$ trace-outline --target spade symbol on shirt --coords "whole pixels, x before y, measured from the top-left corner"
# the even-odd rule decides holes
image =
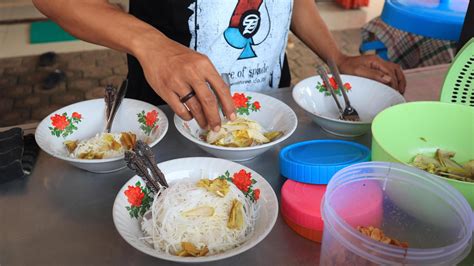
[[[224,37],[228,44],[234,48],[239,49],[243,49],[238,59],[244,59],[257,57],[252,47],[254,44],[253,36],[258,32],[260,26],[261,18],[260,12],[258,10],[264,0],[239,0],[231,18],[229,26],[224,33]]]

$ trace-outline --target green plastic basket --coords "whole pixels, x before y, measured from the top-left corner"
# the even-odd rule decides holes
[[[445,78],[441,93],[440,101],[444,102],[461,104],[474,107],[474,37],[468,42],[467,42],[461,50],[457,54],[452,64],[451,65]]]

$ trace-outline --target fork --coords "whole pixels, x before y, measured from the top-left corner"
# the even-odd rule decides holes
[[[328,74],[324,66],[320,65],[317,68],[317,72],[320,76],[322,80],[326,85],[327,90],[329,91],[333,98],[336,104],[339,111],[339,118],[342,119],[343,110],[330,83],[329,79]]]
[[[327,61],[328,66],[332,72],[332,76],[334,77],[339,89],[341,92],[343,96],[345,103],[345,107],[342,114],[342,118],[343,120],[352,121],[360,121],[360,118],[356,110],[351,106],[350,102],[343,85],[339,72],[338,68],[333,59],[329,58]]]

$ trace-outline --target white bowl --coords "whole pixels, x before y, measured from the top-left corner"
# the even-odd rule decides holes
[[[52,156],[65,161],[76,167],[92,172],[99,173],[106,173],[116,171],[126,167],[124,156],[104,159],[95,159],[91,160],[83,159],[78,159],[70,157],[63,143],[66,140],[81,140],[90,138],[103,131],[105,127],[105,103],[103,99],[94,99],[80,102],[64,107],[52,113],[42,120],[36,129],[35,136],[36,141],[41,149]],[[164,136],[168,129],[168,120],[165,114],[157,107],[148,103],[132,99],[125,98],[122,102],[116,115],[110,133],[131,132],[137,135],[137,139],[145,140],[152,147],[158,143]],[[60,115],[66,113],[70,119],[74,111],[81,115],[81,121],[75,124],[76,129],[70,134],[64,137],[53,135],[51,129],[53,126],[51,117],[57,114]],[[143,125],[139,123],[137,114],[143,111],[147,113],[155,109],[158,113],[158,120],[149,135],[140,128]]]
[[[378,113],[391,106],[406,102],[401,94],[390,87],[381,83],[365,78],[348,75],[340,75],[344,83],[348,82],[352,87],[348,93],[349,100],[360,116],[361,122],[345,121],[338,119],[339,112],[332,96],[319,91],[316,87],[318,82],[322,83],[320,76],[314,76],[303,80],[296,84],[292,93],[293,97],[297,104],[309,114],[314,122],[318,124],[324,130],[335,135],[346,137],[353,137],[363,135],[369,131],[372,121]],[[345,104],[342,96],[337,96],[342,107],[344,108]]]
[[[203,132],[195,120],[185,121],[176,115],[174,117],[174,123],[178,131],[189,140],[197,144],[201,148],[207,152],[217,157],[235,161],[243,161],[252,159],[268,150],[277,144],[283,141],[292,135],[297,126],[297,117],[293,110],[288,106],[282,102],[272,97],[263,94],[252,92],[244,92],[245,95],[252,97],[251,101],[258,101],[261,106],[260,110],[256,112],[252,112],[248,115],[238,115],[257,121],[267,131],[283,131],[283,136],[271,142],[257,146],[238,148],[217,146],[209,144],[201,139],[200,136]]]
[[[152,246],[140,239],[144,236],[137,219],[131,218],[126,208],[129,204],[124,193],[129,185],[134,186],[138,180],[143,184],[143,180],[138,176],[132,177],[121,189],[117,195],[113,207],[113,220],[116,228],[122,237],[133,247],[147,254],[161,259],[178,262],[208,262],[228,258],[246,251],[253,247],[263,240],[271,231],[276,221],[278,214],[278,203],[276,195],[269,183],[260,175],[254,171],[242,165],[230,161],[214,158],[197,157],[193,158],[184,158],[172,160],[157,164],[164,174],[169,184],[171,184],[179,179],[188,178],[208,178],[212,179],[223,174],[228,171],[232,174],[243,169],[251,174],[252,178],[256,180],[255,187],[260,189],[260,198],[258,201],[259,206],[255,228],[252,236],[240,246],[222,253],[201,257],[182,257],[171,255],[162,251],[154,249]]]

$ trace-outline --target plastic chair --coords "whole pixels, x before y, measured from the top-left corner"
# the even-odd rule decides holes
[[[474,107],[474,38],[471,38],[457,54],[446,75],[441,92],[440,101],[445,102],[467,105]]]
[[[384,7],[381,16],[382,21],[394,28],[407,32],[430,38],[445,40],[457,41],[460,36],[469,1],[470,0],[432,0],[428,1],[424,0],[385,0]],[[388,60],[387,49],[383,43],[379,41],[362,43],[359,49],[361,53],[373,50],[383,59]]]
[[[393,27],[404,31],[423,36],[436,39],[457,41],[460,36],[469,1],[470,0],[439,0],[435,1],[415,0],[385,0],[385,2],[381,17],[384,22]]]
[[[359,52],[362,54],[369,51],[375,51],[376,54],[383,59],[387,61],[389,61],[388,55],[387,53],[387,49],[384,44],[383,42],[377,40],[375,41],[374,41],[362,43],[359,49]]]

